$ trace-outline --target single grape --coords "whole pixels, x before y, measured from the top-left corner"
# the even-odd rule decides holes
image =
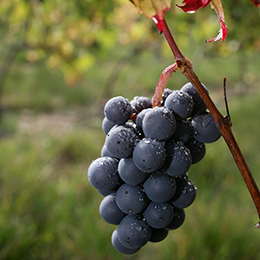
[[[177,177],[182,175],[188,171],[192,163],[192,158],[190,150],[185,146],[183,142],[177,142],[179,143],[172,142],[168,142],[166,145],[166,152],[167,154],[166,161],[163,167],[167,173],[168,174],[172,176]]]
[[[185,213],[184,209],[174,208],[174,214],[172,222],[167,226],[164,228],[167,230],[174,230],[178,228],[184,223],[185,219]]]
[[[172,90],[171,90],[167,88],[164,90],[163,96],[162,94],[161,106],[164,106],[165,105],[165,101],[168,96],[172,93]],[[153,95],[152,99],[152,103],[153,103],[154,97]]]
[[[164,145],[164,143],[159,141],[155,139],[148,138],[144,138],[139,142],[138,142],[134,149],[133,154],[133,160],[135,164],[141,171],[145,172],[150,173],[159,169],[162,167],[165,161],[166,157],[166,151]]]
[[[167,88],[164,90],[164,92],[162,96],[161,106],[164,106],[166,98],[172,93],[172,90],[171,90]]]
[[[150,138],[154,138],[160,141],[166,140],[170,138],[173,134],[175,130],[176,125],[176,121],[174,116],[172,112],[168,109],[165,107],[156,107],[147,113],[146,113],[143,119],[143,124],[142,122],[143,130],[144,134],[148,137]]]
[[[101,202],[99,207],[99,211],[101,216],[106,222],[110,224],[119,225],[119,224],[121,221],[126,215],[126,214],[122,212],[119,208],[116,203],[116,194],[115,192],[106,196]]]
[[[193,117],[191,122],[194,129],[194,138],[201,142],[206,143],[211,143],[217,141],[221,136],[220,132],[219,132],[213,119],[211,114],[207,112],[206,112],[202,114],[198,114]]]
[[[153,108],[149,108],[142,110],[138,115],[136,119],[136,126],[138,131],[142,133],[143,133],[143,119],[146,114],[147,113],[151,111],[152,109]]]
[[[172,138],[170,139],[165,143],[166,155],[166,159],[164,165],[162,167],[163,170],[166,171],[167,167],[168,169],[171,163],[174,150],[175,147],[178,142]]]
[[[199,141],[194,138],[192,138],[187,144],[187,146],[191,153],[192,159],[192,164],[196,164],[197,163],[203,159],[206,153],[206,147],[204,143]]]
[[[193,102],[192,97],[188,94],[184,92],[182,92],[178,90],[174,90],[166,99],[165,102],[165,107],[173,111],[177,120],[182,120],[187,118],[190,117],[193,109]]]
[[[174,133],[171,139],[174,139],[176,141],[182,141],[186,144],[193,136],[193,127],[190,121],[188,120],[183,120],[181,121],[177,121],[176,124],[176,128]]]
[[[117,251],[123,254],[124,254],[128,255],[133,254],[140,250],[141,246],[140,248],[132,249],[126,247],[122,245],[123,244],[119,241],[118,236],[118,234],[117,229],[115,229],[112,234],[111,239],[112,244]]]
[[[148,242],[150,238],[152,233],[152,229],[146,222],[143,218],[143,214],[137,214],[135,215],[127,215],[120,223],[117,229],[118,238],[120,242],[124,247],[132,249],[137,249],[143,246]]]
[[[147,97],[140,96],[136,96],[135,98],[134,96],[134,99],[130,101],[130,102],[132,109],[132,113],[136,115],[140,113],[143,110],[148,108],[152,108],[152,104],[151,100]]]
[[[145,192],[149,199],[155,202],[166,202],[170,200],[174,196],[176,189],[176,183],[175,178],[165,173],[165,172],[161,170],[155,172],[151,174],[149,178],[145,181],[144,186]]]
[[[105,143],[108,150],[114,157],[119,158],[126,158],[131,156],[132,155],[137,136],[134,130],[131,126],[121,125],[115,125],[109,132],[106,137]]]
[[[117,188],[121,185],[122,181],[119,175],[117,170],[118,166],[118,161],[110,157],[102,157],[93,161],[90,165],[88,169],[88,176],[89,180],[93,187],[94,187],[99,190],[113,190]]]
[[[197,113],[205,112],[207,108],[204,102],[199,94],[193,85],[189,82],[188,82],[179,90],[186,93],[193,97],[192,98],[194,103],[193,112],[192,110],[192,115],[195,115]],[[208,93],[208,91],[205,85],[203,83],[202,85],[205,89]]]
[[[196,188],[192,182],[186,177],[178,177],[180,178],[176,178],[176,187],[177,185],[176,191],[172,199],[171,198],[171,202],[175,207],[180,208],[185,208],[191,205],[194,201],[196,197]]]
[[[158,229],[163,228],[170,224],[173,218],[174,211],[174,207],[169,203],[167,202],[161,203],[155,202],[151,202],[148,206],[144,212],[144,217],[147,223],[152,227]]]
[[[102,122],[102,128],[105,134],[107,135],[111,128],[115,125],[116,125],[116,124],[110,121],[105,117],[104,118]]]
[[[169,231],[170,230],[166,230],[165,228],[158,229],[152,228],[152,233],[151,237],[149,241],[152,242],[156,243],[159,242],[163,241],[168,235]]]
[[[115,158],[108,150],[105,144],[104,144],[101,150],[101,157],[106,157],[104,156]]]
[[[118,124],[123,124],[129,120],[132,114],[132,108],[130,102],[125,98],[121,96],[116,96],[118,97],[114,97],[107,101],[104,108],[104,113],[107,119],[113,123]]]
[[[119,188],[116,193],[116,202],[118,206],[124,213],[133,215],[135,214],[142,213],[145,209],[147,206],[149,202],[149,200],[142,186],[138,185],[131,185],[126,183],[119,187]]]
[[[148,174],[142,171],[135,166],[137,165],[135,165],[132,157],[128,158],[122,158],[119,162],[118,167],[118,171],[120,176],[123,181],[129,184],[135,185],[138,184],[143,183],[149,176]]]
[[[124,124],[123,125],[127,128],[128,128],[132,129],[135,133],[137,136],[139,134],[138,130],[136,126],[136,123],[131,121],[129,121]]]
[[[106,190],[108,189],[101,190],[103,189],[98,189],[98,191],[101,195],[105,197],[106,196],[112,193],[115,193],[117,190],[117,188],[113,190]]]

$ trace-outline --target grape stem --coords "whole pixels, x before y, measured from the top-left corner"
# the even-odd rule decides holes
[[[223,80],[223,84],[224,96],[224,100],[226,108],[227,115],[226,116],[226,117],[230,124],[230,128],[232,125],[231,118],[230,116],[228,104],[227,98],[226,83],[226,79],[224,76]]]
[[[184,56],[179,49],[171,33],[165,20],[164,21],[164,25],[163,32],[166,39],[171,49],[175,59],[176,63],[170,66],[163,72],[158,84],[159,85],[162,77],[166,78],[164,77],[167,71],[169,76],[165,77],[169,80],[171,74],[176,71],[176,68],[189,80],[198,92],[208,108],[220,132],[228,146],[245,182],[253,200],[257,210],[259,218],[260,220],[260,192],[258,187],[254,179],[244,158],[240,149],[232,132],[231,127],[232,125],[228,117],[223,116],[219,111],[215,105],[193,70],[191,61]],[[156,91],[159,93],[160,86],[157,86]],[[256,225],[256,227],[259,227],[260,221]],[[165,83],[162,87],[164,89],[165,87]]]
[[[164,92],[165,88],[166,85],[170,78],[171,78],[172,74],[172,73],[176,72],[177,68],[177,64],[175,63],[166,68],[162,73],[160,77],[159,81],[156,88],[153,100],[153,107],[157,106],[161,106],[162,96]]]

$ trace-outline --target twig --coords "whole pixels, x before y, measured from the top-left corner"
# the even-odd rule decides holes
[[[260,220],[260,192],[256,183],[243,156],[239,147],[232,132],[231,127],[230,120],[222,115],[217,108],[209,96],[207,92],[203,86],[193,70],[191,62],[186,58],[183,55],[180,51],[169,29],[165,20],[164,21],[164,34],[167,41],[172,51],[175,58],[178,70],[189,80],[198,92],[211,113],[214,120],[221,134],[226,142],[237,165],[245,182],[253,200],[257,210],[259,218]],[[258,227],[260,222],[255,226]]]
[[[174,72],[176,72],[177,68],[177,64],[175,63],[166,68],[162,73],[160,77],[159,81],[156,88],[153,100],[153,107],[157,106],[161,106],[162,95],[163,95],[165,88],[166,85],[169,80]]]
[[[225,116],[226,120],[228,120],[231,128],[232,125],[231,118],[230,116],[228,104],[227,99],[226,83],[226,79],[224,76],[223,81],[224,95],[224,99],[227,115]]]

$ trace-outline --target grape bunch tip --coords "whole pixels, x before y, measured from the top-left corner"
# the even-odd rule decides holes
[[[106,136],[104,145],[101,151],[101,157],[93,161],[88,168],[88,177],[91,184],[104,197],[99,206],[100,215],[108,223],[117,226],[111,237],[112,244],[117,251],[127,255],[136,253],[148,242],[156,243],[165,239],[171,230],[175,230],[183,224],[185,219],[185,209],[193,203],[196,197],[196,187],[189,178],[188,171],[192,164],[198,163],[204,158],[206,151],[205,143],[215,142],[221,136],[212,117],[200,96],[191,83],[187,83],[179,90],[173,90],[165,89],[160,107],[152,107],[152,102],[148,97],[138,96],[131,101],[121,96],[113,97],[105,104],[104,111],[105,116],[102,122],[102,128]]]

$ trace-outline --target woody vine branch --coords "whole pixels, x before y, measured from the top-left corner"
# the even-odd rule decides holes
[[[238,145],[231,129],[232,125],[228,116],[223,116],[219,111],[203,86],[197,76],[193,70],[191,61],[184,56],[179,49],[171,33],[165,20],[163,22],[163,32],[166,39],[171,49],[175,59],[175,63],[165,69],[162,74],[158,83],[155,93],[153,106],[159,105],[161,100],[161,96],[168,81],[171,77],[173,72],[177,70],[183,74],[192,84],[198,92],[211,113],[213,118],[231,153],[244,180],[252,198],[256,207],[258,214],[259,218],[258,222],[255,226],[259,229],[260,221],[260,192],[258,187],[253,177]]]

